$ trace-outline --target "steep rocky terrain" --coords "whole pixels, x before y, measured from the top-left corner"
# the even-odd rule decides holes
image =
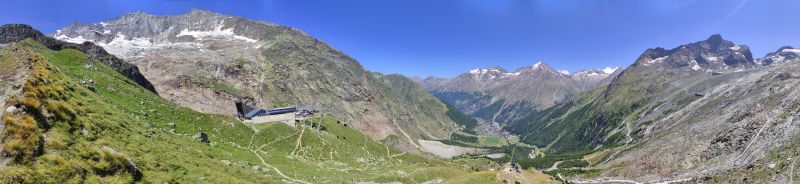
[[[609,68],[604,71],[598,70],[591,70],[581,71],[571,74],[553,69],[546,64],[540,62],[531,66],[521,68],[511,72],[499,67],[493,67],[486,69],[477,68],[454,78],[441,78],[431,77],[418,81],[435,96],[448,103],[452,104],[460,110],[465,113],[484,120],[506,123],[521,119],[531,113],[546,109],[584,90],[597,86],[610,76],[616,75],[618,68]]]
[[[112,53],[138,66],[146,78],[153,82],[156,90],[162,96],[184,106],[203,112],[227,115],[234,115],[233,101],[241,98],[257,106],[268,108],[294,105],[321,107],[327,113],[339,115],[349,121],[354,121],[353,125],[376,139],[382,139],[389,135],[400,135],[413,144],[415,139],[445,139],[456,125],[444,115],[428,110],[435,108],[422,106],[407,98],[398,98],[399,94],[363,68],[359,63],[341,52],[299,30],[266,22],[248,20],[238,17],[199,10],[194,10],[183,15],[165,16],[151,15],[139,12],[126,14],[116,19],[92,24],[73,24],[52,34],[55,38],[70,42],[91,41]]]

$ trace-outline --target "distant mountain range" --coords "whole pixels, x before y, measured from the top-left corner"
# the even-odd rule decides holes
[[[487,69],[477,68],[453,78],[441,78],[431,77],[417,81],[433,94],[445,102],[452,104],[460,110],[470,115],[484,120],[505,123],[517,120],[537,111],[549,108],[582,91],[590,89],[603,83],[609,78],[617,75],[620,68],[613,68],[609,67],[603,70],[593,69],[570,73],[553,69],[547,64],[540,62],[531,66],[520,68],[511,73],[500,67],[492,67]]]

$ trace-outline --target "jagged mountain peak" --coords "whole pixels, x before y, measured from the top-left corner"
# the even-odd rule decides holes
[[[794,47],[790,46],[784,46],[780,48],[779,47],[778,52],[786,50],[796,49]]]
[[[714,34],[712,35],[704,41],[702,41],[712,46],[718,46],[722,44],[730,43],[730,41],[724,40],[720,34]]]
[[[0,43],[14,42],[28,38],[36,38],[45,36],[41,32],[28,25],[24,24],[7,24],[0,27],[0,32],[3,36],[0,39]]]
[[[552,68],[549,64],[542,62],[538,62],[532,65],[519,68],[511,72],[499,66],[494,66],[487,68],[475,68],[466,73],[462,74],[457,77],[470,78],[477,80],[492,80],[507,79],[534,76],[558,76],[570,78],[580,78],[584,77],[588,74],[593,73],[599,78],[603,78],[607,77],[621,69],[620,67],[607,67],[600,69],[594,69],[580,70],[574,73],[570,72],[567,70],[559,70]],[[444,80],[441,78],[435,78],[429,77],[424,80]]]
[[[532,64],[532,68],[549,68],[549,65],[545,63],[540,61],[541,62],[538,62],[533,65]]]
[[[499,66],[493,66],[488,68],[490,69],[488,70],[493,71],[504,72],[508,72],[507,70]]]
[[[687,67],[692,70],[720,70],[750,68],[756,66],[756,64],[749,49],[746,45],[736,45],[731,41],[723,39],[721,35],[715,34],[705,40],[684,45],[668,50],[660,47],[648,49],[637,59],[633,66],[639,66],[650,67],[655,66],[667,68],[678,68]]]
[[[543,62],[538,62],[534,64],[529,66],[518,68],[514,72],[510,72],[502,67],[497,66],[493,66],[485,69],[483,68],[475,68],[466,73],[459,76],[472,78],[476,80],[487,80],[502,79],[513,78],[521,76],[538,75],[555,75],[568,76],[571,74],[565,70],[557,70],[552,68],[547,64]]]
[[[767,66],[775,64],[800,61],[800,50],[790,46],[784,46],[773,52],[769,53],[763,58],[756,61],[759,65]]]

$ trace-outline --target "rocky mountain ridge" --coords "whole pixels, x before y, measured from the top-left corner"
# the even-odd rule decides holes
[[[138,66],[146,78],[150,79],[161,96],[187,107],[203,112],[227,115],[234,115],[233,101],[240,99],[264,108],[287,106],[314,106],[324,109],[328,113],[339,116],[375,139],[382,139],[390,135],[399,135],[412,144],[418,139],[438,139],[447,138],[456,125],[444,115],[441,103],[435,107],[422,106],[396,98],[406,94],[399,94],[363,68],[358,62],[343,53],[297,29],[261,21],[253,21],[238,17],[200,10],[193,10],[185,14],[165,16],[152,15],[139,12],[126,14],[116,19],[92,24],[76,23],[59,30],[51,35],[58,39],[71,42],[91,41]]]
[[[790,46],[786,46],[778,49],[777,51],[769,53],[764,57],[757,60],[756,63],[765,66],[769,66],[775,64],[779,64],[787,62],[795,62],[800,61],[800,49],[797,49]]]

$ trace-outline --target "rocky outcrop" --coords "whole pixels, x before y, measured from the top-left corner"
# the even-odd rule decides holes
[[[101,47],[89,42],[75,43],[71,43],[51,38],[46,36],[37,30],[28,25],[20,24],[8,24],[6,25],[0,26],[0,43],[4,43],[17,42],[29,38],[53,50],[70,49],[75,49],[86,53],[90,58],[95,59],[110,67],[146,89],[156,93],[153,85],[142,75],[137,66],[128,63],[107,52]]]
[[[200,132],[193,136],[193,139],[200,142],[208,144],[210,143],[210,140],[208,139],[208,135],[202,132]]]

